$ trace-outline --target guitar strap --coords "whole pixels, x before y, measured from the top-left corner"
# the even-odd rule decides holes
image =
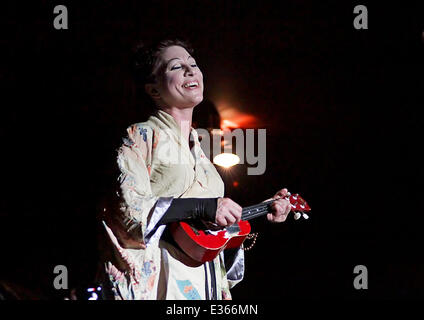
[[[210,273],[211,275],[212,295],[211,300],[217,300],[216,280],[215,267],[214,262],[213,260],[208,262],[209,266]]]
[[[214,261],[210,261],[204,264],[205,274],[205,299],[208,300],[217,300],[216,279]],[[209,265],[209,270],[211,277],[211,291],[212,295],[210,298],[209,293],[209,286],[207,265]]]
[[[209,292],[208,277],[207,267],[205,263],[204,265],[205,275],[205,300],[210,300],[209,296]]]

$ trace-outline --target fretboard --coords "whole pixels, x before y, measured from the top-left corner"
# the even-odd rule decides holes
[[[270,213],[270,204],[271,204],[276,200],[270,200],[259,204],[243,208],[242,211],[242,220],[248,220]]]

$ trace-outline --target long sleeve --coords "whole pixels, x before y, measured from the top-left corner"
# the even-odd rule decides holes
[[[225,262],[226,271],[226,275],[229,285],[229,289],[233,288],[237,284],[244,278],[244,252],[243,248],[238,248],[234,249],[227,249],[223,251],[224,258]]]
[[[152,135],[152,131],[149,127],[145,127],[138,125],[133,125],[127,129],[128,136],[123,140],[123,144],[118,151],[117,162],[120,172],[118,180],[117,201],[112,201],[117,204],[107,216],[107,223],[117,238],[122,248],[139,249],[143,249],[150,239],[151,231],[156,231],[155,226],[165,213],[172,201],[172,197],[166,197],[162,198],[152,194],[149,175],[150,167]]]

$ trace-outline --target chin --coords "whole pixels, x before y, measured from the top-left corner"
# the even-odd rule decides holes
[[[196,101],[193,107],[197,106],[199,104],[203,101],[203,96],[199,97],[199,99],[196,99]]]
[[[193,108],[199,104],[203,101],[203,95],[201,96],[194,97],[189,101],[185,103],[184,102],[185,107],[189,108]]]

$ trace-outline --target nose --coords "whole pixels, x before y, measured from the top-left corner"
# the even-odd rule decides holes
[[[186,75],[194,76],[196,73],[196,72],[195,68],[190,66],[191,65],[187,65],[186,68]]]

